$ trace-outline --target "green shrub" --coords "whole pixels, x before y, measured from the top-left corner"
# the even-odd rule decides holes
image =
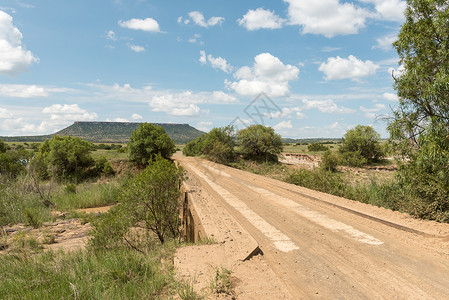
[[[340,154],[340,161],[342,165],[345,165],[355,167],[361,167],[368,162],[366,158],[365,158],[357,151],[353,152],[344,152]]]
[[[336,171],[336,167],[338,166],[339,160],[338,156],[334,153],[329,150],[326,150],[321,157],[321,161],[319,164],[320,168],[324,169],[325,170],[333,172]]]
[[[204,148],[204,140],[206,139],[207,135],[208,134],[203,134],[197,138],[187,143],[185,147],[183,149],[183,154],[186,156],[199,156],[204,154],[203,150]]]
[[[311,143],[313,144],[309,144],[307,148],[308,148],[308,151],[313,152],[326,151],[330,149],[321,143]]]
[[[70,181],[79,181],[85,179],[89,172],[89,168],[95,163],[91,155],[91,151],[93,148],[93,144],[80,138],[68,136],[62,137],[58,136],[54,136],[49,140],[45,141],[40,147],[39,150],[31,162],[32,164],[32,169],[39,175],[44,178],[50,178],[59,181],[69,180]]]
[[[109,161],[103,156],[96,161],[95,165],[95,169],[97,174],[101,174],[107,176],[111,176],[115,174],[115,172],[112,167]]]
[[[344,180],[343,175],[319,169],[308,170],[304,169],[299,169],[291,173],[284,178],[284,181],[294,184],[326,193],[332,194],[338,196],[351,198],[352,196],[351,190],[348,183]]]
[[[340,149],[339,149],[341,153],[357,153],[361,157],[368,162],[375,162],[379,160],[384,156],[383,149],[380,144],[380,134],[375,131],[371,126],[365,126],[359,125],[354,128],[347,131],[344,136],[342,142]]]
[[[119,196],[119,200],[120,204],[111,209],[108,213],[104,214],[98,221],[93,223],[94,229],[94,233],[91,242],[94,247],[115,247],[125,242],[125,243],[133,247],[137,247],[129,239],[129,228],[137,224],[146,232],[151,232],[156,235],[161,243],[165,242],[167,238],[175,238],[178,236],[179,224],[179,201],[181,193],[179,188],[183,179],[183,169],[172,162],[165,159],[158,155],[154,161],[150,162],[146,169],[127,182],[124,186]]]

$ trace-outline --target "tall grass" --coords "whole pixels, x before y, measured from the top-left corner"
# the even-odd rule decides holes
[[[390,209],[409,213],[420,218],[420,212],[423,208],[420,206],[421,200],[411,191],[405,189],[394,179],[387,182],[380,182],[373,179],[369,182],[351,184],[349,180],[342,173],[334,173],[320,169],[307,170],[303,169],[293,171],[284,178],[284,181],[326,193],[365,203],[374,205]]]
[[[0,226],[4,226],[10,224],[24,223],[34,227],[38,227],[44,222],[51,221],[51,208],[44,205],[44,201],[36,190],[33,181],[28,177],[24,176],[14,180],[3,182],[5,184],[0,184]],[[41,192],[55,204],[55,209],[65,211],[84,208],[104,206],[116,203],[121,184],[120,179],[115,179],[102,183],[88,182],[75,186],[75,194],[72,185],[69,190],[65,184],[53,183],[48,182],[40,185]]]
[[[158,246],[156,250],[143,254],[125,249],[102,250],[66,253],[60,252],[47,252],[31,256],[15,255],[0,255],[0,299],[146,299],[169,298],[170,294],[174,293],[174,280],[171,266],[164,266],[160,259],[163,255],[169,262],[173,252],[169,250],[169,256],[165,253],[167,249]]]
[[[20,178],[15,181],[10,181],[6,184],[0,185],[0,226],[4,226],[9,224],[26,223],[34,227],[35,227],[42,223],[51,219],[51,210],[43,204],[42,200],[38,194],[34,192],[30,182],[26,179]]]
[[[63,210],[77,209],[95,207],[104,206],[117,203],[117,199],[120,188],[120,183],[117,181],[111,181],[107,183],[84,183],[76,186],[75,192],[71,192],[63,186],[60,186],[52,199],[56,206],[56,209]]]

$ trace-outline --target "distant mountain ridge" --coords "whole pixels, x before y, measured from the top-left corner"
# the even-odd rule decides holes
[[[132,132],[133,131],[138,128],[141,123],[133,122],[90,122],[85,121],[81,122],[76,122],[70,126],[59,131],[51,135],[33,136],[1,137],[2,140],[6,142],[41,142],[52,137],[53,135],[65,136],[69,135],[75,137],[79,137],[92,142],[99,143],[124,143],[128,142]],[[163,127],[172,140],[177,144],[184,144],[205,133],[187,124],[155,123],[154,124]]]

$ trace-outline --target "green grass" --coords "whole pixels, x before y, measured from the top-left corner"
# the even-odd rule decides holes
[[[40,223],[51,220],[51,210],[43,204],[42,200],[38,194],[34,192],[30,182],[20,177],[16,182],[10,182],[0,187],[0,226],[11,224],[24,223],[28,224],[34,227]]]
[[[34,227],[39,227],[43,222],[52,221],[51,213],[52,209],[44,205],[42,199],[36,191],[30,178],[26,177],[19,177],[16,181],[12,181],[7,184],[0,185],[0,226],[4,226],[10,224],[24,223]],[[96,207],[110,205],[116,203],[121,184],[119,179],[115,178],[103,183],[88,182],[81,184],[75,186],[76,193],[68,192],[67,185],[47,182],[40,185],[43,193],[46,197],[49,195],[49,200],[55,204],[55,210],[67,211],[84,208]]]
[[[0,299],[149,299],[168,298],[176,292],[176,287],[171,263],[162,263],[161,261],[171,261],[174,253],[174,248],[171,244],[163,247],[161,246],[144,254],[126,249],[103,250],[66,253],[60,252],[49,252],[37,254],[31,256],[23,255],[0,255]]]
[[[67,192],[65,186],[59,186],[58,190],[52,198],[52,200],[55,204],[57,210],[66,210],[87,208],[104,206],[117,203],[117,199],[120,188],[120,184],[117,180],[113,180],[106,183],[84,183],[76,186],[76,193]]]
[[[100,149],[96,150],[91,152],[91,153],[94,160],[98,160],[99,158],[104,157],[109,161],[114,161],[127,160],[128,156],[128,153],[126,152],[119,152],[116,150],[109,150]]]

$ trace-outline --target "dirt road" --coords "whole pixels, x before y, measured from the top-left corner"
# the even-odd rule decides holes
[[[449,299],[449,225],[417,220],[403,214],[317,192],[195,158],[177,157],[188,171],[190,176],[195,176],[214,198],[255,238],[263,252],[265,260],[295,298],[300,299],[320,298],[331,299]]]

